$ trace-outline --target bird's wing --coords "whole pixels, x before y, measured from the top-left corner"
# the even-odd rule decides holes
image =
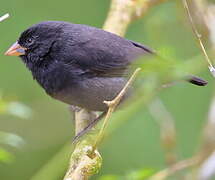
[[[103,77],[114,77],[125,76],[128,72],[128,67],[134,59],[138,58],[137,57],[146,53],[152,53],[152,51],[146,47],[140,44],[121,38],[117,38],[115,39],[101,39],[95,38],[85,42],[79,43],[72,47],[71,51],[73,52],[72,56],[75,60],[73,62],[88,73],[96,76]]]
[[[148,47],[144,45],[134,41],[130,40],[127,41],[131,42],[135,47],[142,49],[142,50],[151,54],[155,54],[155,51]]]

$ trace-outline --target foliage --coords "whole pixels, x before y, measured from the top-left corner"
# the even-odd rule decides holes
[[[31,116],[31,112],[32,113],[30,108],[23,104],[18,102],[9,102],[4,100],[1,95],[0,100],[0,115],[2,115],[6,114],[15,116],[20,118],[27,119]],[[6,144],[12,146],[16,148],[19,148],[25,144],[24,140],[19,136],[16,135],[12,133],[8,133],[1,131],[0,132],[0,144]],[[11,153],[0,147],[0,162],[7,163],[11,163],[14,161],[14,157]]]

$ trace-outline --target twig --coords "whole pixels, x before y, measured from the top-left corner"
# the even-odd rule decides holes
[[[215,96],[214,96],[211,103],[210,108],[208,115],[208,120],[205,126],[204,133],[204,135],[202,145],[198,154],[200,160],[199,165],[196,170],[197,173],[193,174],[195,177],[192,178],[197,178],[203,180],[209,179],[215,172],[215,165],[213,162],[215,155],[214,153],[215,149],[215,100]],[[202,23],[208,28],[210,36],[210,40],[212,44],[213,50],[215,46],[214,36],[215,34],[214,24],[215,10],[213,5],[208,6],[208,3],[205,1],[198,1],[199,13],[200,11],[199,16],[203,17],[204,22]],[[186,2],[185,1],[186,8],[189,14],[189,8]],[[194,24],[192,20],[192,18],[190,14],[191,20],[193,25]],[[197,31],[195,27],[194,25],[194,30]],[[211,62],[209,58],[207,60]],[[202,43],[203,49],[204,47]],[[205,52],[207,56],[207,53],[204,51]]]
[[[1,22],[7,19],[8,17],[9,19],[9,14],[8,13],[0,17],[0,22]]]
[[[200,166],[198,170],[199,171],[198,175],[199,179],[203,180],[210,179],[208,178],[214,174],[215,174],[215,165],[213,162],[215,158],[215,97],[213,97],[212,104],[211,102],[210,109],[208,115],[208,121],[205,127],[204,134],[203,143],[199,153],[198,152],[200,160]]]
[[[198,40],[202,51],[208,64],[208,67],[212,75],[215,77],[215,69],[212,64],[212,62],[209,57],[206,51],[202,41],[201,39],[201,35],[198,31],[193,21],[191,14],[189,10],[189,6],[188,5],[187,0],[182,0],[183,2],[184,7],[188,15],[191,26],[194,33]]]
[[[211,154],[212,155],[208,157],[201,166],[199,172],[199,176],[198,174],[199,179],[203,180],[207,180],[211,179],[212,175],[213,177],[215,173],[215,151]]]
[[[128,89],[129,87],[132,83],[136,77],[139,72],[140,72],[141,68],[137,68],[132,75],[126,84],[118,95],[111,101],[104,101],[105,105],[106,103],[109,108],[108,111],[101,128],[97,137],[94,146],[93,144],[93,149],[95,149],[101,141],[104,135],[104,134],[108,121],[110,118],[115,109],[120,102],[123,97]]]
[[[203,159],[207,158],[215,149],[215,96],[214,96],[211,103],[210,108],[208,115],[208,121],[205,127],[204,132],[203,144],[201,148],[201,156],[205,157]]]
[[[163,180],[177,172],[190,167],[195,165],[198,164],[199,160],[198,157],[195,157],[193,158],[181,161],[173,165],[172,166],[157,173],[150,178],[148,179],[151,180]]]
[[[158,123],[160,127],[161,135],[161,142],[166,153],[166,163],[169,165],[175,164],[177,159],[176,148],[176,133],[174,121],[172,116],[168,110],[166,108],[160,99],[155,99],[157,100],[153,101],[151,105],[149,106],[149,110],[151,114]]]

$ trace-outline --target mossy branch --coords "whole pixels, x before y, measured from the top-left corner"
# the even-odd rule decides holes
[[[96,149],[92,152],[94,152],[94,156],[89,156],[89,155],[92,151],[92,143],[95,138],[96,133],[92,133],[92,134],[87,135],[87,137],[83,139],[82,139],[77,143],[75,148],[70,158],[70,164],[66,174],[64,178],[64,180],[84,180],[88,179],[91,175],[96,174],[99,169],[100,169],[102,160],[101,156],[97,150]],[[80,109],[82,110],[75,111],[75,133],[77,134],[85,128],[90,122],[91,121],[96,118],[96,114],[93,112],[88,111],[84,109]],[[92,131],[96,131],[94,128]]]

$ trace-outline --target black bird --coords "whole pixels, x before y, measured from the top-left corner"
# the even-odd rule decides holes
[[[58,21],[46,21],[32,26],[23,32],[16,43],[4,54],[14,56],[20,56],[22,60],[26,65],[28,69],[32,72],[33,78],[45,89],[46,93],[52,97],[68,104],[78,106],[89,110],[107,112],[107,106],[102,102],[105,100],[112,100],[120,91],[124,86],[126,82],[125,75],[130,64],[141,55],[148,54],[154,54],[153,51],[141,44],[128,40],[104,30],[89,26]],[[207,82],[199,78],[193,76],[189,76],[188,81],[199,86],[203,86],[207,84]]]

